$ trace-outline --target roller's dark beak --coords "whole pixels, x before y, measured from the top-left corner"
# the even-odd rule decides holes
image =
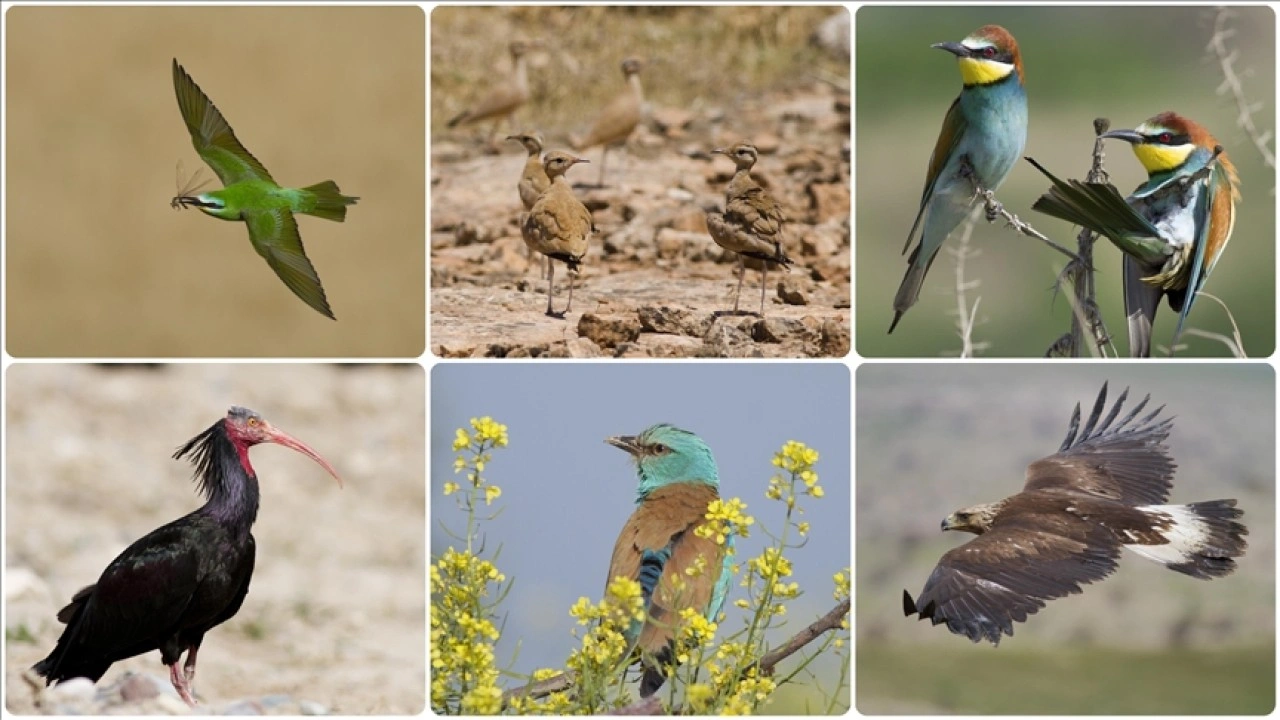
[[[640,452],[640,447],[637,441],[639,439],[635,436],[614,436],[606,438],[605,442],[626,451],[632,455],[638,457]]]
[[[972,54],[971,50],[962,44],[957,42],[944,42],[931,45],[932,48],[944,50],[953,54],[959,57],[968,57]]]
[[[1141,134],[1131,130],[1114,130],[1102,134],[1100,137],[1105,138],[1120,139],[1135,145],[1143,143],[1145,139]]]

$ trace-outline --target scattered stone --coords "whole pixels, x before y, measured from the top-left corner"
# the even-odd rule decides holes
[[[683,130],[691,124],[694,118],[693,113],[678,107],[664,106],[653,110],[651,118],[661,132],[674,140],[684,135]]]
[[[97,689],[92,681],[86,678],[73,678],[56,684],[45,691],[46,696],[53,704],[68,704],[73,705],[92,702],[97,694]]]
[[[675,308],[664,306],[643,306],[638,310],[639,319],[644,332],[684,335],[695,337],[703,337],[712,321],[712,316],[681,308]]]
[[[850,212],[850,205],[849,186],[843,183],[811,183],[807,188],[816,221],[820,224],[832,220],[838,220],[849,217]]]
[[[663,259],[672,259],[685,257],[705,244],[708,236],[704,233],[676,230],[668,227],[659,229],[655,241],[658,258]]]
[[[300,713],[305,716],[321,716],[329,714],[329,709],[325,706],[319,703],[312,701],[300,701],[298,705]]]
[[[751,337],[758,342],[780,343],[787,339],[803,333],[805,329],[802,320],[790,318],[766,317],[754,323],[751,327]]]
[[[637,314],[598,315],[594,313],[584,313],[579,320],[577,328],[579,335],[593,342],[601,348],[616,348],[621,344],[635,341],[641,333],[642,326]]]
[[[42,601],[52,599],[48,586],[35,572],[28,568],[19,566],[9,566],[5,571],[4,596],[7,604],[11,606],[15,601],[22,600]]]
[[[706,213],[700,208],[690,208],[676,214],[671,221],[670,227],[675,230],[697,234],[705,236],[708,232],[706,222]]]
[[[781,138],[776,134],[769,132],[764,132],[756,135],[752,138],[746,140],[752,143],[757,149],[760,155],[769,155],[777,153],[782,143]]]
[[[819,351],[823,356],[843,357],[849,354],[851,347],[850,327],[838,319],[830,318],[823,321],[820,330]]]
[[[723,316],[715,319],[705,336],[701,354],[705,357],[763,357],[763,353],[754,345],[749,329],[755,322],[755,318],[744,316]]]
[[[835,57],[848,60],[851,55],[850,45],[851,35],[850,25],[851,15],[847,9],[843,9],[836,12],[820,23],[810,36],[810,43]]]
[[[839,228],[833,225],[820,225],[809,228],[800,236],[800,255],[821,258],[830,258],[836,256],[839,252],[845,235]]]
[[[124,702],[135,702],[158,697],[164,693],[166,689],[170,692],[177,694],[172,687],[171,683],[164,683],[157,677],[149,674],[127,673],[123,679],[117,684],[119,696]]]
[[[272,709],[285,706],[293,703],[293,699],[289,695],[283,694],[273,694],[262,697],[260,700],[261,705],[267,709]]]
[[[245,699],[230,704],[226,706],[221,710],[220,714],[224,715],[239,716],[244,716],[263,715],[265,710],[260,702],[250,699]]]
[[[679,335],[651,333],[646,333],[641,335],[637,346],[643,349],[643,355],[629,355],[633,357],[672,358],[690,357],[699,355],[703,343],[702,339]]]
[[[808,304],[808,300],[807,295],[802,288],[799,281],[789,278],[785,278],[778,282],[777,289],[778,296],[785,304],[792,305],[802,306]]]

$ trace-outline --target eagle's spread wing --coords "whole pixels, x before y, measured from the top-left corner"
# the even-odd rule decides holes
[[[1135,420],[1150,399],[1148,395],[1123,418],[1117,421],[1128,392],[1126,388],[1104,419],[1100,420],[1106,404],[1107,385],[1104,384],[1085,427],[1080,429],[1080,405],[1076,406],[1066,438],[1057,453],[1032,463],[1028,468],[1024,491],[1041,491],[1079,493],[1132,505],[1160,504],[1168,498],[1175,466],[1164,443],[1172,426],[1172,418],[1157,419],[1163,405],[1141,419]]]
[[[915,601],[904,589],[904,612],[931,619],[934,625],[945,623],[951,632],[969,637],[974,643],[985,639],[997,645],[1002,633],[1013,636],[1013,622],[1022,622],[1045,605],[1045,601],[1081,591],[1080,586],[1104,578],[1115,569],[1120,547],[1104,527],[1065,515],[1041,516],[1027,512],[1000,522],[973,540],[944,554]]]

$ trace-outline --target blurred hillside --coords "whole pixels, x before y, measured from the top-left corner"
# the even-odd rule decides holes
[[[857,375],[857,569],[858,705],[864,711],[926,713],[927,709],[977,713],[1266,712],[1274,695],[1275,578],[1275,381],[1270,367],[1234,365],[1159,366],[863,366]],[[1022,490],[1026,465],[1058,450],[1077,401],[1087,414],[1104,380],[1110,380],[1110,401],[1129,386],[1128,409],[1149,392],[1152,408],[1165,404],[1165,415],[1176,418],[1168,443],[1177,468],[1169,502],[1182,503],[1222,498],[1238,498],[1250,545],[1235,574],[1209,582],[1194,580],[1125,551],[1113,576],[1084,588],[1083,594],[1052,601],[993,649],[902,614],[902,590],[917,594],[941,555],[973,538],[965,533],[939,533],[939,521],[960,507],[1002,499]],[[1037,675],[1077,684],[1072,701],[1027,685]],[[978,690],[1004,674],[1030,679],[1005,683],[1018,691],[1003,699]],[[1187,697],[1185,682],[1203,671],[1193,706],[1173,704]]]
[[[1149,9],[1089,7],[1057,8],[910,8],[864,7],[857,13],[857,212],[857,351],[864,356],[943,356],[960,350],[955,330],[955,259],[945,248],[954,246],[959,232],[948,241],[926,280],[919,303],[907,313],[893,336],[887,335],[893,296],[907,266],[901,251],[919,206],[925,170],[947,108],[962,88],[954,57],[929,47],[933,43],[959,40],[986,23],[1001,24],[1014,34],[1023,52],[1031,122],[1025,152],[1061,177],[1082,177],[1089,167],[1095,117],[1108,117],[1114,128],[1131,128],[1161,111],[1173,109],[1205,125],[1224,146],[1243,178],[1234,236],[1205,289],[1225,301],[1236,317],[1248,356],[1267,356],[1274,350],[1275,302],[1275,177],[1238,123],[1234,100],[1214,92],[1224,80],[1220,66],[1206,50],[1214,30],[1215,10],[1201,7]],[[980,220],[970,243],[980,254],[967,262],[966,278],[982,283],[968,298],[981,297],[974,341],[990,343],[985,356],[1040,356],[1069,325],[1070,304],[1053,293],[1054,280],[1066,259],[1034,240]],[[1233,8],[1227,47],[1240,53],[1234,65],[1250,101],[1260,104],[1253,119],[1265,131],[1275,127],[1275,18],[1270,8]],[[1018,163],[997,194],[1007,209],[1063,245],[1074,248],[1076,229],[1029,209],[1049,183],[1026,162]],[[1094,250],[1099,305],[1120,352],[1126,355],[1119,252],[1105,239]],[[1126,195],[1146,178],[1127,144],[1108,141],[1106,165],[1114,184]],[[1187,326],[1230,335],[1231,324],[1221,306],[1202,297]],[[1217,341],[1184,334],[1182,356],[1224,356],[1229,350]],[[1168,344],[1177,318],[1165,303],[1156,318],[1155,344]]]
[[[431,14],[431,125],[433,136],[445,130],[445,123],[484,89],[492,72],[504,78],[511,69],[506,44],[518,38],[543,43],[528,56],[532,100],[517,113],[517,125],[540,127],[550,145],[564,139],[569,131],[585,132],[598,110],[624,88],[619,65],[626,57],[640,57],[647,63],[642,77],[648,102],[695,112],[710,105],[735,105],[764,92],[804,84],[818,78],[838,80],[848,87],[848,64],[808,42],[819,23],[842,10],[837,7],[536,7],[453,8],[437,7]],[[488,123],[461,132],[481,133]]]

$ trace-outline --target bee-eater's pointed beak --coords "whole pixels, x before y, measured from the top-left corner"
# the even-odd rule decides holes
[[[174,196],[171,201],[171,208],[176,209],[184,209],[189,205],[197,204],[195,198],[184,196]]]
[[[729,155],[729,149],[727,148],[716,148],[710,151],[713,154],[718,154]]]
[[[1144,141],[1144,137],[1139,133],[1133,130],[1115,130],[1101,134],[1101,138],[1121,139],[1132,144],[1140,144]]]
[[[971,50],[962,44],[957,42],[944,42],[931,45],[932,48],[945,50],[959,57],[967,57],[971,54]]]
[[[606,443],[626,451],[634,456],[638,455],[640,448],[637,442],[637,436],[612,436],[605,439]]]

